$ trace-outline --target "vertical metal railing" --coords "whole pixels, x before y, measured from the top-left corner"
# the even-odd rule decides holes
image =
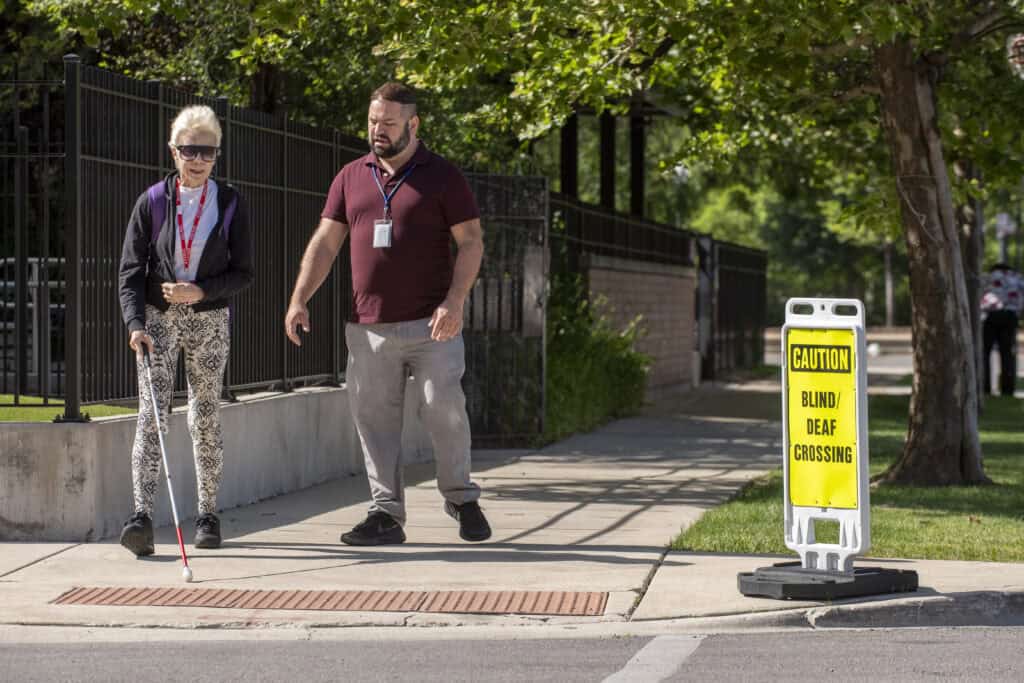
[[[26,391],[27,360],[26,335],[27,331],[26,290],[26,249],[25,240],[27,212],[28,178],[27,169],[28,159],[27,128],[21,126],[16,105],[15,114],[16,153],[15,172],[14,219],[15,241],[15,328],[15,355],[16,361],[15,404]],[[17,88],[15,88],[15,99],[17,100]]]
[[[50,90],[44,87],[41,94],[42,100],[42,119],[45,124],[41,126],[40,145],[40,154],[43,158],[43,177],[40,189],[40,199],[41,215],[39,255],[40,263],[37,268],[36,287],[36,319],[33,327],[38,340],[36,371],[38,379],[38,387],[43,404],[48,404],[51,390],[52,351],[51,346],[51,325],[50,268],[49,264],[50,246],[50,139]]]
[[[723,242],[715,242],[707,256],[710,260],[713,286],[713,320],[712,324],[709,379],[716,378],[735,369],[756,366],[763,357],[763,335],[766,318],[766,255],[761,251]]]
[[[78,55],[65,55],[65,158],[64,169],[65,191],[65,238],[66,248],[65,271],[66,290],[65,299],[65,363],[66,381],[64,421],[81,421],[85,419],[81,412],[82,380],[82,358],[81,337],[83,316],[82,273],[81,153],[81,64]]]

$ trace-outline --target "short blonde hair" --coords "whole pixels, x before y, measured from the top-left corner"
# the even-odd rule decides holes
[[[209,106],[201,105],[194,105],[182,109],[175,119],[171,127],[170,144],[176,144],[180,135],[186,132],[209,132],[215,136],[218,147],[222,137],[222,130],[215,112]]]

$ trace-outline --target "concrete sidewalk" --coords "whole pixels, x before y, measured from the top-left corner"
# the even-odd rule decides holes
[[[736,575],[786,558],[665,552],[668,542],[706,510],[725,501],[747,481],[780,463],[779,385],[765,382],[703,387],[676,397],[667,397],[638,417],[618,421],[537,451],[481,451],[474,454],[475,477],[484,489],[483,505],[496,532],[488,543],[472,545],[458,539],[456,523],[444,514],[430,466],[407,467],[408,542],[401,546],[358,549],[340,544],[337,536],[364,517],[368,496],[364,475],[345,479],[223,513],[224,548],[191,554],[196,583],[183,584],[173,529],[159,529],[156,556],[138,561],[113,540],[87,544],[0,544],[0,625],[53,625],[107,627],[231,628],[336,626],[586,624],[661,624],[664,628],[801,627],[1024,623],[1024,564],[858,560],[857,564],[917,569],[922,588],[916,593],[827,604],[789,602],[743,597],[737,590]],[[603,615],[587,617],[184,607],[59,605],[50,603],[72,587],[103,586],[312,591],[596,591],[609,593]]]

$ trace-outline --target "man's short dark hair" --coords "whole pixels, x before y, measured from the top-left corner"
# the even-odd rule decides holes
[[[396,102],[412,108],[412,113],[416,114],[416,106],[417,100],[415,92],[409,87],[402,83],[398,82],[388,82],[377,88],[372,94],[370,100],[372,102],[378,100]]]

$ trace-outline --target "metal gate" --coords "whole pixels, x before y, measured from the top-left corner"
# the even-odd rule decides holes
[[[467,374],[464,384],[472,427],[474,447],[527,446],[542,434],[544,417],[546,300],[548,269],[548,192],[546,179],[541,177],[503,176],[468,174],[468,179],[479,204],[484,231],[485,253],[480,274],[466,307]]]
[[[63,220],[63,88],[60,79],[19,80],[16,74],[4,74],[13,80],[0,81],[0,366],[0,405],[51,404],[51,397],[62,395],[64,390],[63,337]]]

